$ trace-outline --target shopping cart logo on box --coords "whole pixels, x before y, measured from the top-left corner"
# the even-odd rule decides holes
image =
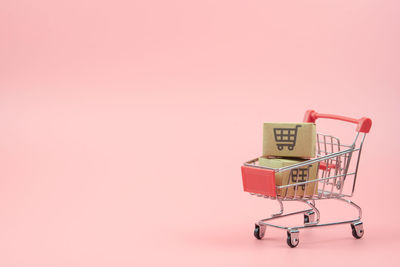
[[[290,151],[293,150],[296,143],[296,139],[298,130],[298,128],[302,126],[297,124],[295,128],[274,128],[274,134],[276,143],[277,141],[277,146],[278,150],[283,150],[286,146]]]
[[[289,176],[292,183],[298,183],[305,182],[308,180],[309,176],[309,170],[312,165],[310,165],[304,168],[299,168],[291,170],[290,175],[291,176]],[[297,190],[298,187],[302,189],[304,192],[306,184],[303,184],[299,186],[295,186],[295,190]]]

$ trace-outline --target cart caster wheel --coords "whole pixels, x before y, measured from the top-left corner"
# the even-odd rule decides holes
[[[304,214],[304,224],[307,224],[315,222],[315,212],[313,211],[311,211]]]
[[[289,230],[291,231],[287,231],[287,244],[292,248],[297,247],[297,246],[299,243],[299,231],[297,230]]]
[[[261,225],[255,224],[254,235],[258,240],[259,238],[259,240],[263,238],[265,234],[266,227],[265,225]]]
[[[357,223],[352,223],[351,226],[352,230],[352,234],[354,238],[358,239],[362,238],[362,237],[364,234],[363,223],[361,222],[355,222]]]

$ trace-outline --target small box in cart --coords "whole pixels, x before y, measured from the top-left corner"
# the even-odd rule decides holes
[[[295,157],[303,158],[307,158],[307,159],[315,157],[316,141],[316,128],[314,123],[264,123],[263,130],[263,156]]]
[[[304,182],[314,180],[317,178],[318,167],[318,163],[315,163],[300,167],[294,169],[281,172],[275,172],[275,185],[280,186]],[[277,195],[283,197],[294,197],[311,196],[318,192],[318,182],[312,182],[310,183],[278,189],[277,190]],[[262,166],[277,169],[284,167],[293,165],[304,162],[306,160],[298,159],[277,158],[263,157],[259,157],[259,165]]]

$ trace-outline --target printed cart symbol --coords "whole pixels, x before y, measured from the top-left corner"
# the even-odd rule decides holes
[[[302,126],[297,124],[295,128],[274,128],[274,134],[276,143],[277,141],[277,146],[278,150],[283,150],[284,147],[287,147],[290,151],[293,150],[296,143],[297,132],[299,127],[301,127]]]
[[[309,176],[309,168],[313,166],[311,165],[310,165],[305,168],[300,168],[291,170],[290,174],[292,183],[296,183],[305,182],[308,180]],[[301,187],[304,192],[306,184],[301,184],[303,185],[295,186],[295,190],[297,190],[298,187]]]

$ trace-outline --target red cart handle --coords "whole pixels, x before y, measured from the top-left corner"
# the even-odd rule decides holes
[[[318,113],[313,110],[307,110],[305,114],[304,121],[304,122],[315,123],[316,119],[321,118],[332,119],[344,121],[352,123],[357,124],[357,126],[356,131],[360,132],[367,133],[369,132],[372,124],[372,122],[370,118],[364,117],[360,119],[356,119],[343,116],[327,114],[324,114]]]

